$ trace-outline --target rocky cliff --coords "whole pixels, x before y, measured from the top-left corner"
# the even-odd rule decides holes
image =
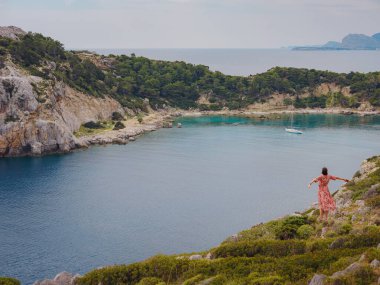
[[[100,98],[89,96],[71,88],[62,82],[51,80],[46,80],[40,77],[30,75],[28,72],[15,65],[8,60],[4,67],[0,69],[0,156],[38,155],[55,152],[67,152],[73,149],[84,146],[82,142],[74,136],[73,132],[86,122],[110,119],[112,113],[116,111],[123,113],[121,105],[113,99],[108,97]]]
[[[175,108],[208,111],[248,110],[252,112],[263,111],[268,112],[291,109],[344,108],[357,112],[365,111],[372,114],[380,111],[380,72],[339,74],[333,72],[293,68],[275,67],[263,73],[248,77],[227,75],[209,70],[207,66],[190,64],[183,62],[171,62],[126,55],[98,55],[90,52],[65,50],[62,43],[37,33],[26,33],[18,27],[0,27],[0,156],[36,155],[57,152],[65,152],[94,143],[126,143],[129,137],[157,128],[156,126],[141,124],[119,132],[105,132],[114,128],[119,130],[129,123],[124,120],[124,111],[131,115],[150,113],[154,110],[159,112]],[[111,123],[109,119],[113,112],[118,113],[117,120]],[[82,123],[89,123],[89,129],[80,128]],[[79,129],[80,140],[72,134]],[[162,125],[162,118],[153,121]],[[102,133],[96,137],[82,137]]]

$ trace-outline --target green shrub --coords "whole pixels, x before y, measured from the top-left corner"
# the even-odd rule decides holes
[[[181,284],[183,285],[195,285],[199,283],[199,281],[201,281],[205,278],[200,274],[199,274],[195,276],[189,279],[188,279]]]
[[[6,55],[7,53],[7,49],[3,47],[0,46],[0,56]]]
[[[294,240],[260,240],[252,242],[247,241],[232,243],[224,244],[213,250],[213,255],[216,257],[232,257],[230,256],[238,257],[236,256],[252,257],[258,255],[271,256],[278,257],[296,254],[300,254],[306,252],[306,244],[304,241]]]
[[[349,103],[348,100],[349,102],[348,98],[341,93],[339,92],[335,92],[337,93],[330,93],[327,98],[326,105],[328,107],[348,107]]]
[[[222,275],[218,275],[211,278],[213,279],[207,284],[210,285],[221,285],[226,284],[227,280],[228,279],[224,276]]]
[[[370,198],[366,200],[366,205],[373,208],[377,208],[380,207],[380,195],[377,195],[377,196]]]
[[[286,107],[287,106],[293,105],[293,100],[289,98],[285,98],[283,101],[283,103]]]
[[[302,239],[308,239],[313,233],[314,232],[314,228],[312,226],[308,225],[301,225],[297,230],[297,236]]]
[[[158,278],[154,277],[147,277],[142,279],[136,284],[139,285],[156,285],[163,281],[162,280]]]
[[[14,278],[6,277],[0,277],[0,285],[19,285],[21,284],[20,281]]]
[[[276,234],[276,238],[283,240],[291,239],[296,237],[298,228],[308,223],[307,217],[303,216],[290,216],[283,220],[282,224],[281,225],[277,230]]]
[[[272,276],[258,277],[250,276],[248,284],[251,285],[280,285],[284,284],[284,281],[282,277],[275,275],[276,276]]]
[[[318,251],[328,249],[330,244],[332,243],[333,239],[329,238],[323,238],[325,239],[320,239],[309,241],[308,240],[307,247],[307,251],[310,252]]]
[[[352,228],[352,224],[348,223],[345,223],[341,225],[340,226],[337,230],[337,233],[341,235],[345,235],[350,233],[351,232],[353,227]]]
[[[5,125],[6,124],[10,122],[16,122],[20,120],[19,117],[10,115],[7,115],[4,121]]]
[[[102,124],[99,122],[90,121],[85,123],[82,125],[86,128],[91,129],[99,129],[103,128]]]
[[[347,241],[345,242],[344,247],[348,248],[352,248],[369,247],[378,245],[380,242],[380,231],[376,231],[376,232],[365,233],[360,235],[349,235]]]
[[[336,284],[343,285],[365,285],[372,284],[376,280],[376,276],[373,271],[369,266],[363,266],[361,268],[349,275],[333,279],[329,279],[326,283],[323,284],[328,285],[338,285]]]
[[[115,121],[120,121],[124,120],[124,116],[121,116],[123,115],[119,112],[113,112],[112,115],[112,120]]]
[[[125,127],[124,123],[123,123],[119,121],[118,123],[117,121],[113,129],[114,130],[118,130],[126,128]]]

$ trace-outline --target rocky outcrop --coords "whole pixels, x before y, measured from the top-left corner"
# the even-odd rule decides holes
[[[362,267],[359,262],[354,262],[356,263],[353,263],[343,270],[341,271],[336,272],[330,277],[334,279],[342,277],[348,275],[357,271]]]
[[[308,284],[309,285],[323,285],[325,280],[326,280],[327,276],[322,274],[315,274]]]
[[[5,37],[13,39],[19,39],[19,37],[25,35],[26,33],[26,32],[22,30],[23,29],[13,26],[0,26],[0,37]]]
[[[40,281],[36,281],[33,285],[73,285],[75,284],[75,280],[81,276],[79,274],[73,275],[70,273],[66,272],[62,272],[58,274],[57,274],[54,279],[45,279]]]
[[[11,156],[34,155],[56,152],[66,152],[79,147],[88,146],[72,134],[84,123],[90,121],[106,120],[110,118],[113,112],[117,111],[124,114],[122,107],[118,102],[109,97],[101,98],[92,97],[77,91],[60,82],[45,80],[39,77],[32,76],[8,62],[6,66],[0,70],[0,156]]]

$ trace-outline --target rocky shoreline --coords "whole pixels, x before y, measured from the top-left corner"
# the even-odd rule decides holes
[[[172,127],[172,122],[179,117],[219,116],[236,116],[260,119],[262,120],[271,119],[280,119],[279,115],[300,114],[337,114],[367,116],[376,115],[380,114],[380,110],[363,111],[355,109],[332,108],[326,109],[253,109],[231,110],[226,109],[217,111],[182,110],[180,109],[170,108],[165,110],[151,111],[145,115],[143,122],[138,122],[137,116],[122,121],[126,127],[118,130],[105,130],[99,133],[79,137],[71,136],[65,133],[62,139],[57,138],[53,140],[52,147],[44,145],[38,141],[30,145],[30,148],[24,152],[16,152],[6,156],[10,157],[15,156],[38,156],[50,154],[68,153],[80,149],[85,149],[93,145],[97,145],[118,144],[123,145],[136,140],[136,138],[148,132],[154,131],[164,127]],[[45,124],[42,126],[20,126],[19,129],[26,128],[37,128],[41,134],[41,129],[47,131],[45,136],[49,137],[49,129],[55,128],[60,125],[61,117],[57,122],[49,122],[40,120],[40,124]],[[80,125],[76,122],[67,133],[74,133],[75,129],[78,129]],[[10,133],[17,137],[17,124],[13,124],[15,130]],[[61,148],[60,146],[59,140],[66,141]],[[22,140],[26,140],[26,138],[21,138],[17,140],[22,144]],[[51,130],[52,132],[61,133],[61,131],[57,131]],[[26,136],[29,132],[21,132]],[[115,109],[121,109],[117,105]],[[102,118],[106,118],[105,114]],[[111,109],[108,113],[111,113]]]
[[[180,116],[180,113],[173,111],[167,111],[164,110],[160,111],[156,111],[149,114],[145,117],[143,123],[139,123],[137,119],[133,118],[123,121],[125,128],[118,130],[111,130],[102,132],[97,134],[85,136],[78,138],[81,148],[86,148],[92,145],[121,144],[119,145],[127,144],[128,142],[135,141],[137,137],[146,133],[150,132],[155,131],[161,128],[169,125],[174,119],[176,117]]]
[[[143,123],[138,123],[136,117],[123,122],[127,126],[123,129],[119,130],[112,130],[101,132],[103,133],[86,136],[79,139],[81,147],[88,147],[92,145],[121,144],[126,144],[131,141],[135,141],[135,138],[145,133],[157,130],[163,127],[172,127],[172,123],[175,118],[182,117],[218,116],[236,116],[263,119],[272,119],[274,115],[289,114],[333,114],[356,115],[364,116],[379,115],[380,111],[361,111],[350,109],[343,109],[335,108],[333,109],[307,109],[291,110],[287,109],[279,110],[267,110],[263,111],[257,110],[232,110],[210,111],[188,110],[182,110],[174,109],[168,110],[154,111],[146,116]]]

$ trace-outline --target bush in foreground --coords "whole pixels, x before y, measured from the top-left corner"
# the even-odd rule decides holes
[[[0,277],[0,285],[19,285],[21,284],[20,281],[14,278],[6,277]]]

